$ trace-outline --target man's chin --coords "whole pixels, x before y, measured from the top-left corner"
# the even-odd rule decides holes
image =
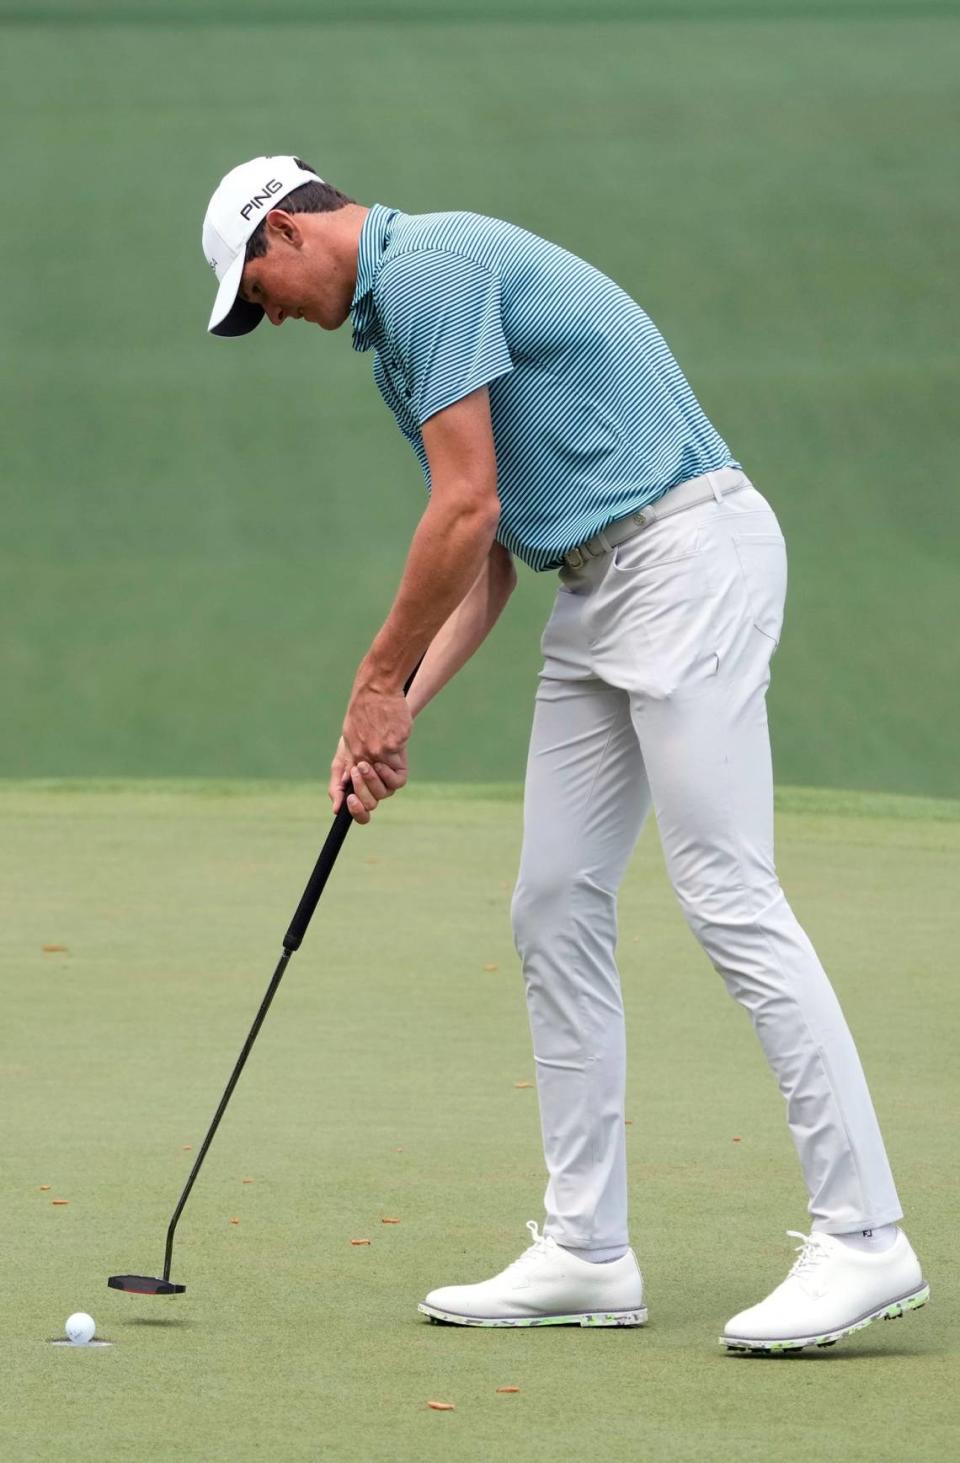
[[[313,313],[305,308],[297,312],[294,318],[301,320],[305,323],[314,325],[326,331],[331,332],[340,328],[349,316],[349,309],[339,318],[335,320]]]
[[[304,319],[318,326],[325,331],[332,332],[341,328],[349,316],[349,309],[343,316],[335,320],[315,318],[304,315]]]

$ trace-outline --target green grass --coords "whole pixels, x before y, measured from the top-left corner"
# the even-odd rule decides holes
[[[526,0],[509,6],[390,0],[171,0],[1,3],[0,87],[15,148],[5,178],[25,235],[5,294],[3,543],[0,547],[0,678],[4,691],[0,770],[7,775],[314,777],[329,761],[354,668],[388,608],[424,497],[419,470],[347,338],[292,328],[226,344],[204,336],[213,283],[198,248],[201,213],[220,173],[255,152],[296,148],[354,196],[417,211],[463,207],[513,219],[585,255],[632,291],[661,327],[709,414],[781,516],[791,550],[791,595],[772,696],[778,776],[787,782],[960,796],[952,726],[957,508],[955,469],[957,199],[950,152],[960,36],[957,5],[870,0],[601,0]],[[554,579],[525,572],[502,627],[417,731],[418,775],[429,779],[508,780],[521,776],[538,649]]]
[[[507,912],[521,834],[516,790],[413,786],[349,839],[303,948],[293,961],[181,1222],[173,1269],[187,1295],[150,1301],[106,1290],[109,1272],[160,1268],[166,1224],[195,1152],[276,961],[280,940],[330,819],[316,785],[2,783],[0,872],[9,911],[0,931],[0,1099],[5,1117],[0,1456],[12,1463],[90,1454],[106,1460],[444,1460],[642,1458],[657,1460],[939,1460],[951,1454],[958,1342],[954,1212],[957,997],[953,908],[960,866],[960,807],[918,800],[785,789],[779,800],[779,862],[786,889],[832,974],[865,1061],[906,1209],[907,1226],[933,1285],[933,1303],[894,1326],[879,1324],[832,1351],[773,1362],[724,1357],[715,1341],[725,1319],[781,1279],[793,1252],[783,1230],[804,1227],[804,1197],[779,1098],[752,1032],[691,939],[668,889],[652,829],[643,839],[622,891],[619,956],[629,1016],[629,1134],[633,1235],[649,1284],[651,1323],[644,1332],[478,1332],[429,1327],[414,1308],[429,1286],[490,1273],[521,1250],[525,1218],[540,1216],[543,1181],[535,1100],[527,1028]],[[48,1345],[71,1310],[89,1309],[112,1350],[68,1350]],[[454,1401],[455,1413],[429,1412],[429,1398]]]

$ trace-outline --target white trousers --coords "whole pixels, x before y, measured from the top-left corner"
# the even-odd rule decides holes
[[[786,586],[786,550],[774,512],[741,472],[725,469],[706,476],[716,498],[654,522],[630,540],[576,570],[565,568],[542,643],[545,659],[537,692],[525,786],[523,850],[512,910],[515,942],[523,963],[547,1167],[546,1232],[567,1247],[603,1249],[628,1243],[624,1111],[625,1043],[623,1008],[615,959],[617,890],[650,806],[654,807],[669,876],[688,923],[734,998],[747,1009],[786,1102],[788,1122],[807,1186],[813,1229],[839,1233],[896,1222],[902,1213],[857,1051],[830,982],[780,888],[774,864],[772,775],[765,701],[770,659],[780,633]],[[718,489],[736,479],[748,485],[722,498]]]

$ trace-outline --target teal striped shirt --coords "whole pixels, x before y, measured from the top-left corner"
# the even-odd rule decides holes
[[[356,287],[351,308],[356,351],[373,350],[374,381],[420,460],[429,488],[430,472],[420,428],[432,415],[482,386],[488,386],[497,461],[497,482],[501,508],[497,539],[536,571],[558,567],[566,551],[655,499],[680,482],[727,465],[740,467],[702,410],[662,336],[639,305],[607,276],[563,248],[507,222],[465,212],[410,215],[374,204],[360,235]]]

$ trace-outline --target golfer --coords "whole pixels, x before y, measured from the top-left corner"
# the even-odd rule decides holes
[[[855,1044],[825,972],[780,889],[774,864],[771,763],[764,701],[787,588],[784,542],[775,515],[706,417],[659,331],[634,300],[602,273],[560,247],[508,223],[462,211],[419,215],[354,203],[296,157],[264,156],[233,169],[214,191],[203,226],[203,250],[220,283],[208,329],[224,337],[299,318],[331,331],[352,320],[354,349],[372,352],[374,381],[421,462],[429,493],[392,607],[357,670],[330,776],[330,798],[361,823],[407,781],[407,746],[415,717],[479,647],[515,586],[514,558],[560,579],[545,634],[525,783],[524,844],[511,915],[529,1006],[548,1181],[543,1233],[530,1221],[531,1245],[498,1276],[432,1290],[419,1309],[435,1319],[470,1325],[642,1325],[647,1319],[642,1276],[629,1244],[624,1120],[625,1026],[615,955],[617,890],[648,811],[654,808],[670,879],[687,921],[733,997],[748,1011],[782,1094],[808,1194],[811,1223],[785,1281],[727,1322],[720,1340],[731,1349],[768,1351],[831,1343],[877,1319],[923,1305],[929,1293],[914,1251],[897,1223],[903,1215]],[[402,686],[424,657],[408,697]]]

